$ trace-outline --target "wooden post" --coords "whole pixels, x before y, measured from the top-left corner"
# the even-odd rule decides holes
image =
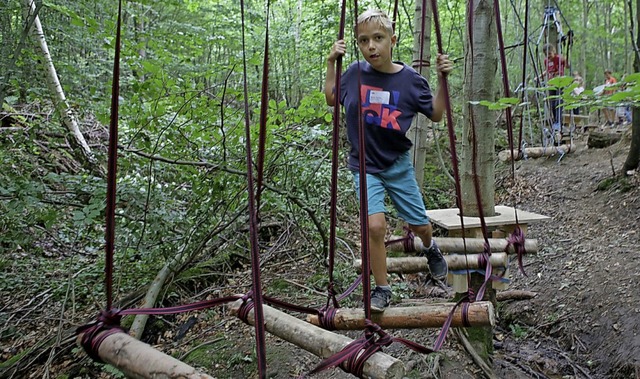
[[[142,379],[173,378],[196,379],[213,379],[213,377],[201,372],[190,366],[180,361],[153,348],[147,344],[140,341],[123,332],[113,334],[105,338],[98,350],[99,357],[105,362],[113,366],[122,372],[127,378]],[[82,335],[78,335],[78,341],[82,340]]]
[[[440,303],[411,307],[390,307],[382,313],[372,314],[372,321],[383,328],[393,329],[438,328],[443,326],[455,304],[456,303]],[[483,301],[470,303],[467,312],[468,324],[463,323],[463,311],[460,305],[454,313],[451,326],[455,327],[476,326],[495,326],[495,320],[494,306],[489,302]],[[356,330],[363,329],[365,324],[364,309],[354,309],[343,308],[337,309],[333,322],[337,330]],[[307,321],[315,325],[321,325],[317,315],[307,315]]]
[[[387,269],[388,273],[396,273],[411,274],[429,271],[427,257],[399,257],[397,258],[387,258]],[[479,260],[480,254],[451,254],[443,256],[447,262],[449,270],[459,270],[484,268],[479,266]],[[493,253],[490,258],[491,265],[494,267],[506,268],[508,263],[508,257],[506,253]],[[361,272],[361,260],[354,260],[353,265],[357,272]]]
[[[343,350],[352,340],[348,337],[333,333],[311,324],[266,305],[263,305],[263,310],[266,330],[272,334],[301,348],[321,358],[327,358]],[[377,352],[365,362],[363,373],[364,377],[375,379],[402,378],[404,374],[404,365],[401,361],[382,352]],[[238,300],[230,306],[230,313],[236,316],[243,300]],[[250,310],[247,318],[252,325],[254,321],[254,311]]]

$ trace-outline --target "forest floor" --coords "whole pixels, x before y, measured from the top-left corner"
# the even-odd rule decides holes
[[[613,171],[621,168],[629,148],[628,139],[606,149],[587,149],[583,137],[577,139],[578,150],[558,160],[558,156],[516,162],[515,183],[507,166],[498,166],[498,184],[517,196],[518,208],[549,216],[550,220],[529,225],[527,238],[538,239],[539,253],[525,257],[526,276],[518,272],[515,262],[511,262],[512,289],[532,291],[538,295],[531,299],[498,303],[492,367],[496,378],[640,378],[640,229],[640,178],[638,174],[612,181]],[[72,304],[62,304],[64,311],[47,302],[47,293],[24,296],[28,289],[0,294],[0,378],[116,378],[122,375],[89,361],[81,350],[75,347],[72,326],[60,321],[65,317],[78,323],[91,317],[93,310],[72,309]],[[151,322],[145,340],[159,349],[204,369],[216,378],[255,378],[255,359],[253,329],[219,309],[192,315],[187,314],[161,318],[166,327],[160,331],[153,328],[158,322]],[[454,332],[450,332],[441,351],[425,357],[396,343],[384,350],[404,362],[408,378],[482,378],[486,375],[474,362]],[[263,279],[271,286],[292,285],[299,290],[295,300],[298,304],[316,303],[323,290],[309,283],[309,268],[306,256],[288,259],[287,253],[263,266]],[[266,335],[269,378],[292,378],[309,371],[320,362],[319,358],[275,337]],[[418,274],[393,279],[396,304],[404,298],[424,298],[429,291]],[[439,330],[403,330],[389,333],[432,347]],[[229,287],[240,288],[251,282],[245,269],[228,278]],[[312,376],[319,378],[352,378],[337,368]],[[47,273],[52,280],[65,274]],[[501,203],[510,205],[511,198],[505,197]],[[361,332],[348,332],[349,337],[357,337]]]

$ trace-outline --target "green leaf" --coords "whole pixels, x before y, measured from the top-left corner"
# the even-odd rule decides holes
[[[559,76],[561,77],[556,77],[549,80],[548,83],[550,85],[559,88],[568,86],[572,84],[574,79],[572,77],[566,76]]]

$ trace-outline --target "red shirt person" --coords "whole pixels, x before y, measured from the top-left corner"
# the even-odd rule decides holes
[[[564,75],[564,71],[566,63],[565,59],[561,55],[557,54],[555,47],[551,44],[547,44],[544,48],[546,55],[544,60],[544,64],[546,69],[544,73],[543,72],[543,77],[550,79],[555,77]]]
[[[547,44],[543,47],[546,54],[544,62],[546,68],[541,76],[547,80],[555,77],[564,75],[564,71],[566,64],[565,59],[559,54],[557,54],[556,49],[552,44]],[[560,99],[554,98],[549,100],[549,110],[551,115],[551,119],[554,129],[560,129],[560,122],[561,108],[559,107],[560,103]],[[549,96],[556,96],[559,94],[559,90],[549,90]]]

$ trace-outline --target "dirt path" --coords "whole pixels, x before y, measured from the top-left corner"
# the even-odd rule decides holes
[[[517,175],[522,197],[520,203],[523,209],[551,216],[553,220],[529,227],[529,237],[538,239],[541,251],[535,258],[529,259],[526,269],[528,277],[517,275],[513,287],[538,292],[537,298],[524,303],[507,304],[503,310],[504,320],[522,326],[520,333],[527,336],[516,339],[513,327],[505,342],[498,345],[504,348],[497,356],[520,358],[517,364],[523,364],[548,377],[640,378],[640,294],[637,289],[640,276],[640,199],[639,180],[637,175],[622,183],[618,182],[605,189],[597,190],[612,174],[612,167],[621,168],[629,148],[624,145],[598,150],[588,150],[581,146],[575,154],[570,154],[557,163],[556,158],[518,163]],[[520,372],[528,371],[511,364],[511,368]]]

